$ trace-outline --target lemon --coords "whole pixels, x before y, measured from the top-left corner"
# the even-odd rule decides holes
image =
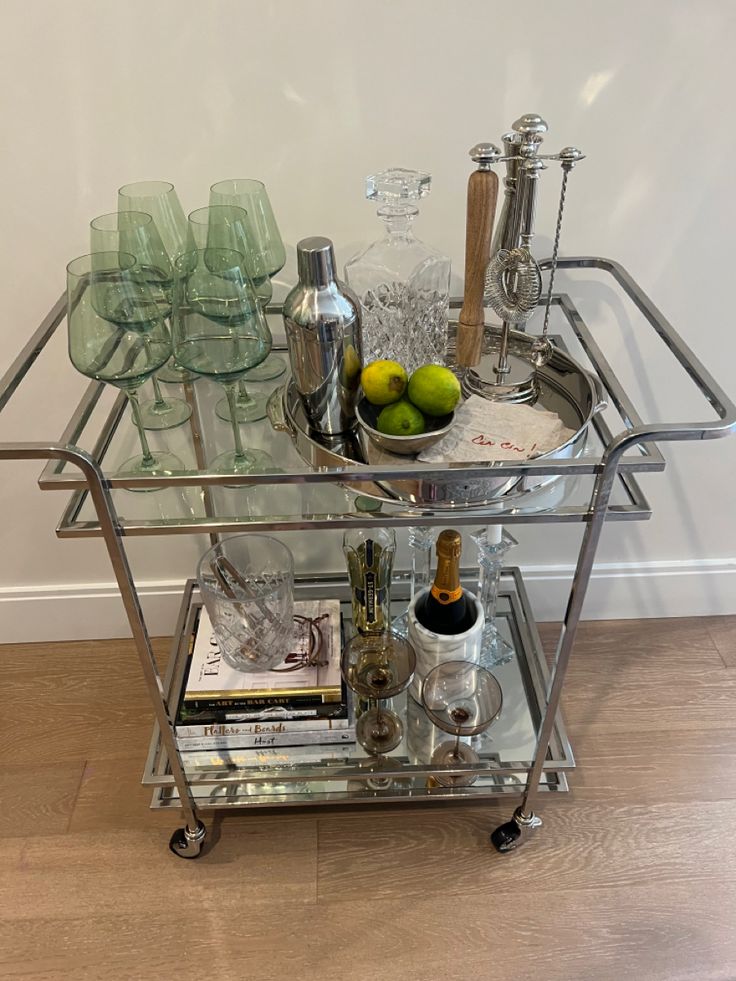
[[[361,374],[361,384],[366,397],[371,404],[378,405],[387,405],[398,401],[403,395],[407,385],[408,379],[406,371],[399,363],[389,360],[377,360],[364,367]]]
[[[425,432],[425,421],[421,412],[409,402],[404,399],[383,408],[378,417],[376,427],[383,434],[394,436],[414,436]]]
[[[412,403],[423,412],[431,416],[442,416],[453,412],[461,397],[461,389],[460,384],[454,373],[444,366],[434,365],[426,365],[413,372],[408,384],[407,396]]]

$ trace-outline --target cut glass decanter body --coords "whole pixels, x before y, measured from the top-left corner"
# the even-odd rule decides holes
[[[412,223],[419,210],[413,203],[428,194],[431,183],[430,175],[395,167],[366,179],[366,197],[381,204],[377,214],[385,222],[385,235],[347,262],[344,277],[360,298],[362,309],[362,340],[364,365],[379,359],[392,359],[402,364],[409,373],[427,363],[444,364],[446,355],[451,263],[449,259],[413,236]]]

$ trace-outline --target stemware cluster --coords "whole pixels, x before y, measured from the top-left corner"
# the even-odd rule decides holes
[[[392,620],[390,595],[396,540],[392,529],[375,527],[347,531],[342,539],[350,584],[355,634],[344,647],[342,655],[342,674],[347,685],[357,697],[356,740],[372,756],[366,761],[371,773],[368,784],[372,789],[385,790],[391,786],[393,777],[380,777],[381,768],[396,768],[398,762],[384,757],[401,743],[405,731],[400,716],[383,703],[405,691],[411,683],[417,666],[416,652],[402,630],[402,616]],[[431,723],[456,738],[438,745],[430,761],[443,769],[432,775],[438,784],[449,787],[469,786],[478,778],[462,764],[476,764],[480,758],[471,747],[461,742],[462,738],[477,735],[488,729],[501,712],[502,692],[497,679],[482,665],[462,660],[444,660],[426,674],[421,687],[421,705]],[[412,593],[427,575],[432,536],[431,528],[411,528],[411,542],[415,555],[412,571]]]
[[[67,268],[69,351],[73,365],[84,375],[120,388],[128,395],[143,454],[124,463],[120,472],[126,475],[168,475],[185,467],[171,452],[150,449],[144,430],[163,430],[185,423],[193,411],[188,401],[163,394],[160,383],[188,383],[205,376],[223,385],[226,397],[217,404],[217,415],[232,425],[235,449],[216,458],[211,465],[214,471],[239,474],[272,469],[273,462],[266,452],[244,449],[238,424],[264,418],[266,398],[249,394],[244,380],[265,381],[286,371],[283,357],[270,356],[272,340],[264,312],[272,296],[271,278],[285,265],[285,251],[265,188],[261,181],[240,179],[219,182],[211,186],[209,206],[185,215],[172,183],[145,180],[119,188],[117,211],[94,218],[90,226],[90,253],[70,262]],[[140,403],[137,390],[150,377],[155,398]]]

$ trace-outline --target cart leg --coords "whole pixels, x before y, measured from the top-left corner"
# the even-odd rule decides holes
[[[548,695],[546,709],[540,726],[534,760],[529,773],[522,803],[509,821],[496,828],[490,835],[491,844],[501,853],[507,853],[521,846],[541,824],[541,820],[534,812],[534,805],[538,792],[567,668],[604,521],[620,455],[628,444],[624,440],[609,451],[595,485],[591,500],[591,515],[587,524],[577,563],[557,650],[553,675]]]
[[[199,857],[207,834],[205,826],[201,821],[197,820],[195,828],[191,829],[188,825],[175,831],[170,839],[169,847],[172,852],[179,857],[187,859],[194,859]]]

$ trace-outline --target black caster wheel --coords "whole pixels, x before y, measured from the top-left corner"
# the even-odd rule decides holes
[[[512,820],[500,826],[491,833],[490,838],[492,844],[499,853],[505,853],[513,850],[518,846],[521,836],[521,830],[516,821]]]
[[[170,840],[169,845],[170,850],[176,855],[181,858],[188,859],[195,859],[200,856],[207,832],[203,823],[198,821],[196,829],[192,831],[187,827],[177,829],[173,834]]]

